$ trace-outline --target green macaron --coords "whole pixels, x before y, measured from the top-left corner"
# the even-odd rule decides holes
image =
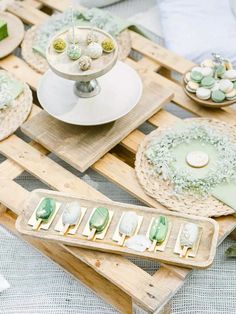
[[[203,77],[202,73],[201,73],[197,71],[192,71],[191,74],[191,80],[197,83],[201,82],[201,81]]]
[[[206,88],[210,88],[209,89],[213,87],[215,83],[215,79],[214,78],[210,76],[207,76],[203,78],[201,82],[201,86]]]
[[[222,77],[225,72],[226,71],[224,66],[222,65],[218,65],[215,70],[215,73],[217,77]]]
[[[236,81],[235,82],[234,80],[233,85],[236,90]]]
[[[219,103],[224,101],[226,96],[225,95],[222,91],[218,90],[214,90],[216,91],[213,91],[211,97],[213,101]]]

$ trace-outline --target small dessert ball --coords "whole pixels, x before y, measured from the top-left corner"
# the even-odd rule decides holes
[[[78,43],[79,41],[80,33],[79,29],[75,28],[74,31],[74,39],[73,36],[73,28],[70,28],[67,35],[67,38],[70,43]]]
[[[105,39],[102,43],[102,47],[104,52],[109,53],[113,51],[115,46],[114,47],[114,42],[110,39]]]
[[[96,43],[97,42],[94,42],[90,43],[87,47],[87,55],[93,59],[96,59],[102,56],[103,50],[100,44]]]
[[[88,45],[93,42],[98,42],[98,37],[95,33],[91,31],[91,32],[88,33],[87,38],[87,43]]]
[[[70,44],[67,49],[67,56],[72,60],[76,60],[80,58],[81,54],[81,49],[78,45],[72,44]]]
[[[92,61],[90,57],[88,56],[83,56],[79,58],[78,63],[81,70],[84,71],[88,70],[91,66]]]
[[[53,48],[54,48],[56,52],[60,53],[64,51],[66,47],[66,43],[63,39],[59,38],[58,38],[54,40],[53,43]]]

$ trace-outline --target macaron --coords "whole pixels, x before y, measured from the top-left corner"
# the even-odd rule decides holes
[[[211,91],[219,90],[219,80],[215,81],[215,83],[213,87],[212,86]]]
[[[230,80],[226,79],[222,79],[221,81],[220,79],[219,88],[220,90],[225,93],[229,93],[233,88],[233,84]]]
[[[191,72],[187,72],[185,75],[184,80],[186,84],[190,81],[191,77]]]
[[[217,103],[223,102],[225,99],[225,95],[222,91],[218,90],[214,91],[213,91],[211,95],[212,100]]]
[[[234,84],[233,85],[236,90],[236,81],[232,83]]]
[[[202,67],[207,67],[214,68],[214,64],[212,60],[210,59],[205,59],[201,64]]]
[[[192,71],[191,74],[191,80],[197,83],[200,83],[203,77],[202,73],[197,71]]]
[[[207,76],[203,78],[201,82],[201,86],[207,88],[211,89],[214,85],[215,84],[215,80],[214,78],[210,76]]]
[[[232,91],[226,94],[226,99],[228,100],[232,100],[236,99],[236,91],[234,88]]]
[[[209,76],[213,76],[213,69],[209,67],[202,67],[200,72],[201,72],[204,77]]]
[[[231,81],[235,81],[236,79],[236,70],[232,69],[230,70],[225,71],[223,78],[226,79],[230,80]]]
[[[216,76],[217,77],[218,77],[222,78],[226,71],[224,66],[222,65],[218,65],[216,68],[215,72]]]
[[[198,88],[199,88],[199,84],[195,82],[191,81],[190,80],[186,86],[186,89],[190,92],[195,93]]]
[[[193,67],[191,71],[194,72],[200,72],[201,74],[202,67],[198,66],[194,66],[196,67]]]
[[[211,95],[211,93],[210,89],[204,88],[205,87],[202,87],[198,88],[196,92],[196,96],[200,99],[205,100],[209,99]]]

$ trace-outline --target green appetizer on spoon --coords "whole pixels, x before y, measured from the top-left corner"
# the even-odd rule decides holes
[[[149,251],[154,251],[157,244],[158,242],[159,244],[165,241],[168,231],[168,220],[166,216],[158,216],[160,217],[156,217],[153,221],[149,232],[149,238],[152,242],[152,244],[150,248],[149,247]]]
[[[101,233],[106,227],[109,221],[109,212],[107,208],[105,207],[97,207],[93,213],[90,219],[89,224],[90,231],[91,231],[88,237],[88,240],[92,240],[94,237],[96,233]]]
[[[56,201],[50,198],[44,198],[39,205],[38,209],[36,211],[36,222],[34,226],[33,225],[33,230],[38,230],[38,229],[42,223],[47,223],[52,216],[56,208]]]

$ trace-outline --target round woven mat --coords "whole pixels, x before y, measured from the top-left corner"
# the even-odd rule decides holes
[[[140,183],[146,193],[171,210],[183,213],[191,214],[209,217],[214,217],[232,214],[236,212],[231,208],[210,195],[207,199],[201,200],[197,199],[191,196],[181,195],[178,198],[172,195],[172,186],[167,182],[152,173],[152,166],[148,161],[144,154],[147,148],[154,138],[161,137],[166,132],[166,128],[159,128],[147,135],[140,145],[136,156],[135,167],[137,176]],[[197,122],[200,124],[207,125],[216,129],[223,134],[229,136],[236,144],[236,126],[213,119],[199,118],[191,118],[184,120],[186,124],[188,123]]]
[[[25,36],[21,46],[22,50],[22,55],[25,61],[34,69],[38,72],[43,74],[43,73],[47,71],[49,67],[46,59],[39,54],[34,52],[32,48],[33,46],[34,39],[37,33],[38,29],[39,26],[32,26],[25,34]],[[120,60],[124,60],[129,54],[131,50],[131,38],[129,33],[128,30],[125,30],[119,34],[116,39],[119,47],[119,58]]]
[[[0,110],[0,141],[4,139],[9,136],[16,131],[21,124],[26,120],[31,110],[32,106],[32,93],[28,85],[24,83],[24,89],[22,93],[14,100],[12,101],[10,106],[5,108],[5,109]],[[7,72],[8,77],[9,76],[15,79],[15,77]],[[3,72],[7,73],[5,71],[0,71],[1,74]]]

